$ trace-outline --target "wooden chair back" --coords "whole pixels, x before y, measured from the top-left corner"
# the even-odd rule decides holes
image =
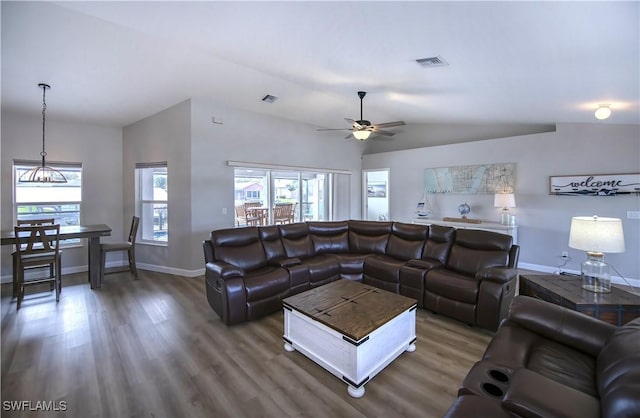
[[[30,264],[42,264],[56,261],[59,255],[59,244],[60,224],[53,225],[42,225],[20,226],[15,226],[14,231],[16,238],[16,253],[22,265],[27,266]]]
[[[129,242],[134,246],[135,244],[140,218],[136,216],[133,216],[132,222],[128,238],[128,242]]]
[[[46,218],[48,219],[41,219],[21,220],[17,220],[17,225],[20,226],[26,226],[47,225],[51,225],[55,224],[55,219],[51,218]]]

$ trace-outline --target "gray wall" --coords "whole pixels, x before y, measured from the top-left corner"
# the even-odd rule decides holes
[[[351,217],[360,217],[360,171],[362,147],[360,143],[344,141],[343,137],[315,132],[314,127],[277,118],[234,109],[213,101],[192,99],[126,127],[124,131],[124,217],[128,220],[134,211],[133,172],[136,162],[168,160],[169,178],[169,245],[165,247],[142,245],[138,246],[136,257],[141,267],[189,276],[201,274],[203,270],[202,242],[213,229],[234,226],[233,167],[226,165],[229,160],[271,164],[353,170],[351,182]],[[225,122],[221,125],[211,123],[212,116]]]
[[[227,165],[228,160],[294,166],[351,170],[351,217],[360,217],[360,177],[362,145],[356,142],[343,140],[344,136],[315,131],[315,127],[278,118],[230,108],[212,100],[193,100],[191,117],[192,135],[192,200],[193,238],[191,250],[193,266],[203,267],[201,241],[207,238],[212,229],[233,226],[235,221],[233,187],[234,168]],[[222,125],[211,123],[212,115],[224,121]],[[226,207],[226,215],[221,214]]]
[[[558,124],[556,132],[544,133],[522,136],[367,155],[363,156],[363,169],[390,168],[391,201],[390,216],[395,220],[411,221],[416,205],[422,194],[424,168],[435,167],[510,162],[516,163],[516,206],[513,210],[519,225],[519,242],[521,246],[520,266],[553,272],[562,262],[560,258],[561,251],[566,250],[572,259],[565,267],[569,270],[579,271],[581,262],[586,258],[584,252],[568,248],[568,239],[571,217],[596,215],[622,218],[627,252],[620,254],[606,254],[606,260],[617,268],[625,278],[640,279],[640,264],[637,259],[640,252],[640,220],[625,218],[628,210],[640,210],[640,196],[624,195],[614,197],[556,196],[548,194],[549,175],[638,173],[640,169],[640,127],[634,125],[589,124]],[[471,217],[499,223],[499,209],[493,207],[493,195],[441,195],[427,195],[434,209],[433,217],[458,216],[457,206],[466,201],[472,208]]]
[[[46,130],[46,143],[47,159],[51,161],[83,162],[83,197],[81,222],[87,224],[107,223],[112,229],[112,236],[103,238],[104,241],[123,239],[122,190],[122,132],[120,128],[60,121],[53,116],[47,115]],[[12,160],[19,159],[38,160],[42,144],[42,121],[40,112],[26,114],[2,111],[1,143],[1,187],[0,191],[1,225],[2,230],[10,229],[14,226],[13,211]],[[86,241],[81,246],[65,249],[63,259],[63,272],[68,273],[87,270],[87,254]],[[11,281],[11,246],[2,246],[1,251],[1,272],[2,282]]]
[[[191,247],[191,214],[190,210],[191,192],[190,184],[191,178],[190,101],[187,100],[124,128],[123,133],[123,160],[124,180],[123,187],[124,217],[129,225],[135,212],[135,163],[167,161],[168,173],[168,221],[170,226],[167,246],[138,243],[136,247],[136,261],[142,269],[159,270],[174,274],[188,275],[190,270],[195,268],[190,262],[190,255],[187,249]]]

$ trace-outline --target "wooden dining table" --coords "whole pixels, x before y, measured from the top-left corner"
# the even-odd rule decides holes
[[[101,267],[100,258],[100,237],[105,236],[110,236],[112,230],[107,224],[96,224],[92,225],[65,225],[60,227],[60,240],[83,238],[88,239],[88,270],[89,280],[91,284],[91,289],[99,288],[101,286],[100,279],[100,271]],[[1,245],[13,245],[17,242],[14,230],[4,230],[0,232],[1,239],[0,240]],[[22,240],[26,241],[27,237]]]

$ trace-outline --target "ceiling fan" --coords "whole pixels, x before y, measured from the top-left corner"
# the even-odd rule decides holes
[[[363,141],[369,138],[371,134],[374,134],[388,136],[396,135],[394,133],[382,130],[382,128],[388,128],[405,125],[405,121],[398,121],[375,124],[373,124],[369,121],[363,119],[363,100],[367,93],[363,91],[358,91],[357,93],[360,100],[360,120],[355,120],[348,118],[344,119],[353,126],[351,128],[337,129],[318,129],[318,131],[348,130],[352,132],[344,138],[347,139],[351,137],[352,134],[357,140]]]

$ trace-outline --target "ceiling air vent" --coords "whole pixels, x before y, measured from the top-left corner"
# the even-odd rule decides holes
[[[278,98],[278,97],[271,95],[267,94],[261,99],[263,102],[270,103],[274,103]]]
[[[441,56],[437,56],[435,57],[431,57],[427,58],[417,59],[416,60],[417,63],[424,67],[449,66],[447,65],[449,65]]]

